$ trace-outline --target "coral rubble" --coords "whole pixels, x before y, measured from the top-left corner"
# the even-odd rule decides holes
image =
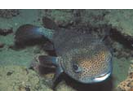
[[[7,29],[0,29],[0,35],[5,36],[11,33],[13,33],[13,29],[11,28]]]
[[[32,70],[28,70],[28,69],[21,66],[0,66],[0,90],[3,91],[26,91],[41,90],[46,90],[44,91],[49,90],[49,91],[52,90],[48,87],[42,84],[41,84],[39,76],[33,71]]]
[[[121,90],[124,91],[133,91],[133,61],[131,59],[131,63],[128,71],[128,77],[117,86],[116,90],[121,91]]]
[[[132,29],[133,23],[133,16],[132,18],[133,14],[133,11],[131,10],[107,10],[110,12],[105,16],[105,20],[107,20],[108,24],[111,24],[113,28],[114,28],[119,31],[120,31],[123,36],[129,36],[133,37],[133,27]]]
[[[15,9],[1,9],[0,12],[0,17],[9,19],[10,18],[14,17],[18,15],[19,15],[20,11],[19,13],[19,10]]]

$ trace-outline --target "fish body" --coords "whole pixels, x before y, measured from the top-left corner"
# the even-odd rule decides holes
[[[112,55],[110,51],[103,42],[99,39],[91,35],[79,33],[74,31],[67,31],[64,30],[59,32],[56,35],[56,32],[51,40],[54,44],[54,46],[57,56],[61,58],[61,62],[60,62],[62,66],[61,66],[64,72],[74,79],[80,82],[85,83],[91,83],[100,82],[104,80],[109,77],[112,71]]]
[[[17,30],[20,30],[16,32],[16,36],[15,37],[16,41],[18,41],[22,40],[21,42],[30,38],[37,39],[35,38],[39,39],[43,37],[47,38],[52,43],[54,47],[52,48],[55,50],[56,54],[56,56],[44,56],[42,55],[38,57],[36,57],[36,61],[40,64],[45,66],[45,64],[49,64],[50,65],[52,64],[56,66],[56,71],[55,76],[53,80],[53,84],[55,82],[60,75],[60,74],[64,72],[65,73],[74,79],[79,82],[88,84],[89,83],[94,83],[101,82],[105,80],[111,75],[112,71],[112,55],[110,51],[107,46],[106,46],[102,40],[94,36],[84,33],[77,32],[72,30],[71,31],[69,30],[60,29],[56,30],[52,29],[51,31],[45,31],[49,29],[35,26],[26,27],[26,29],[24,26]],[[26,34],[21,35],[20,32],[24,32]]]

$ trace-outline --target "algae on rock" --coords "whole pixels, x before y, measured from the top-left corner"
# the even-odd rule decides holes
[[[32,91],[41,90],[50,91],[52,90],[48,87],[42,84],[40,84],[40,79],[36,72],[35,72],[32,70],[28,70],[25,68],[21,66],[1,66],[0,69],[0,90],[3,91]]]
[[[114,88],[122,81],[128,76],[128,72],[127,74],[129,68],[130,62],[130,60],[129,59],[121,58],[119,59],[115,57],[113,59],[113,78]]]
[[[133,24],[133,16],[132,18],[133,14],[133,10],[107,10],[110,12],[105,16],[105,20],[107,20],[108,24],[111,24],[113,28],[118,29],[116,30],[120,31],[123,36],[129,36],[133,37],[133,26],[132,28]]]

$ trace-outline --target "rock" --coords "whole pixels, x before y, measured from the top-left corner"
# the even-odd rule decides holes
[[[88,9],[86,10],[80,10],[80,15],[81,13],[80,17],[81,15],[80,21],[81,19],[80,23],[83,25],[89,25],[89,28],[94,27],[99,27],[104,25],[107,24],[105,19],[104,21],[104,19],[105,15],[108,14],[108,10],[100,10],[102,9],[96,10],[91,10],[93,9],[89,10]]]
[[[128,74],[127,78],[123,81],[119,83],[116,89],[116,90],[121,91],[119,90],[128,91],[133,91],[133,60],[131,60],[131,63],[129,67]]]
[[[119,83],[123,81],[123,80],[127,78],[128,74],[128,70],[130,65],[130,63],[129,59],[123,58],[125,57],[119,58],[113,57],[113,71],[112,75],[114,80],[113,81],[114,87],[117,87]]]
[[[9,34],[13,33],[13,29],[11,28],[7,29],[0,29],[0,35],[5,36]]]
[[[109,24],[115,29],[120,32],[123,36],[128,36],[133,38],[133,26],[132,28],[133,24],[133,16],[132,18],[133,14],[133,11],[131,10],[108,10],[109,12],[105,17],[105,19],[108,23]]]
[[[74,19],[74,17],[72,13],[72,10],[44,10],[45,14],[43,14],[47,17],[48,17],[54,21],[58,26],[65,27],[71,24],[72,24],[72,23]]]
[[[16,9],[1,9],[0,12],[0,17],[8,19],[16,16],[19,15],[20,11]]]
[[[4,43],[0,43],[0,48],[3,48],[5,44]]]
[[[47,91],[51,91],[51,89],[43,84],[41,84],[41,81],[37,73],[32,70],[27,70],[29,69],[22,67],[24,66],[0,66],[0,90],[3,91],[38,91],[36,90],[40,91],[38,90],[42,91],[41,90]]]
[[[66,27],[74,25],[80,24],[82,26],[88,25],[90,27],[88,28],[94,27],[98,27],[106,24],[106,20],[104,20],[105,15],[108,13],[108,10],[91,10],[93,9],[89,10],[88,9],[86,10],[81,10],[75,9],[77,10],[72,10],[68,9],[70,10],[44,10],[44,14],[45,16],[50,18],[55,21],[57,25],[62,27]]]
[[[133,91],[133,73],[130,73],[130,75],[128,75],[128,77],[117,86],[116,90],[121,91],[121,90],[124,91]]]
[[[127,37],[132,37],[133,39],[133,27],[132,29],[133,23],[133,11],[131,10],[90,10],[86,9],[88,10],[44,10],[44,16],[51,18],[54,22],[55,21],[58,26],[65,27],[69,25],[73,25],[73,23],[76,23],[76,25],[80,24],[82,26],[86,26],[84,25],[90,26],[87,28],[92,28],[103,27],[104,25],[108,25],[119,32],[120,32],[121,35]]]
[[[57,87],[56,86],[57,91],[77,91],[75,89],[70,86],[69,86],[64,82],[66,81],[63,81],[59,83]]]

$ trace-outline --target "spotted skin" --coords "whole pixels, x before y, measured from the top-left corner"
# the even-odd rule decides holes
[[[52,50],[54,49],[55,53],[56,51],[56,56],[53,57],[49,56],[47,57],[42,55],[38,57],[36,57],[38,63],[34,63],[38,65],[39,64],[46,66],[44,65],[52,65],[56,66],[55,78],[53,79],[53,83],[54,83],[61,73],[65,73],[74,79],[79,82],[88,84],[89,83],[94,83],[103,81],[107,79],[110,75],[112,71],[112,55],[110,51],[104,43],[104,41],[102,41],[104,38],[101,40],[98,38],[88,33],[83,33],[77,32],[74,30],[67,30],[61,29],[55,30],[51,30],[44,28],[32,25],[23,25],[16,31],[15,38],[15,42],[22,44],[22,43],[25,44],[27,40],[40,40],[45,37],[46,38],[49,40],[52,46]],[[50,48],[44,48],[48,50]]]
[[[68,31],[68,32],[64,33],[66,32],[57,33],[59,34],[57,36],[56,34],[52,40],[54,44],[57,55],[57,56],[62,58],[63,60],[62,69],[63,67],[64,72],[74,79],[82,83],[95,83],[94,78],[101,77],[101,75],[110,73],[112,69],[111,63],[112,55],[109,50],[104,43],[97,38],[93,36],[86,34],[77,33]],[[81,71],[81,72],[76,73],[73,69],[73,65],[75,64],[80,67]]]

